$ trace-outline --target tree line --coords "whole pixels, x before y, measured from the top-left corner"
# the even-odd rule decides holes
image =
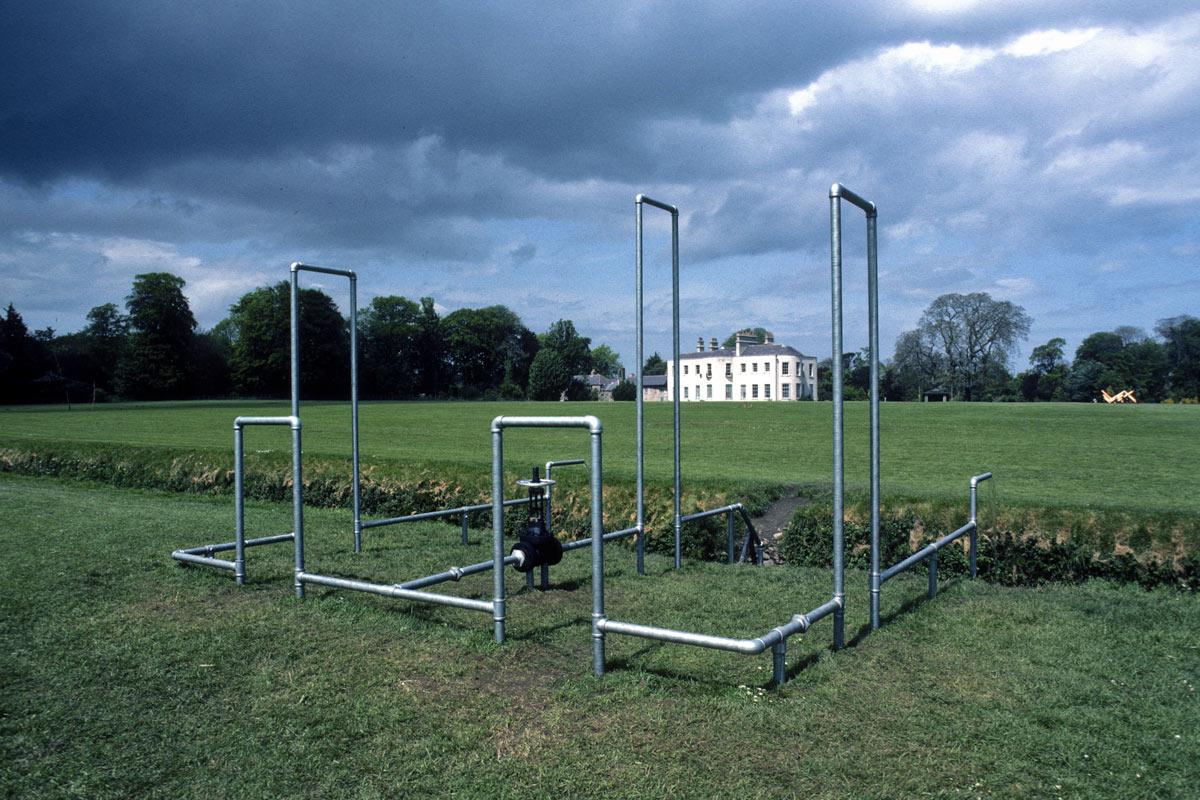
[[[200,330],[184,293],[185,280],[168,272],[137,274],[122,309],[110,302],[89,310],[84,329],[61,336],[51,328],[30,332],[11,302],[0,324],[0,403],[46,403],[239,397],[278,398],[290,394],[290,289],[287,281],[249,291],[232,305],[228,316],[208,330]],[[358,313],[359,395],[365,399],[457,398],[466,399],[591,399],[591,389],[573,378],[594,371],[611,376],[620,372],[619,354],[603,343],[593,348],[569,320],[557,320],[540,336],[527,328],[518,315],[503,305],[459,309],[441,317],[430,297],[380,296]],[[299,290],[302,395],[314,399],[346,398],[349,393],[350,327],[330,297],[318,289]]]
[[[1078,346],[1071,361],[1067,358],[1064,339],[1056,337],[1033,348],[1027,369],[1010,373],[1011,360],[1020,342],[1027,338],[1032,321],[1023,308],[1008,301],[997,301],[986,293],[946,294],[935,299],[922,315],[916,328],[899,335],[892,358],[881,364],[880,392],[887,400],[920,400],[926,392],[935,391],[963,401],[1063,401],[1088,402],[1100,399],[1102,390],[1112,393],[1131,388],[1140,401],[1194,401],[1200,398],[1200,319],[1186,314],[1156,321],[1154,337],[1138,327],[1126,326],[1090,334]],[[845,390],[847,399],[865,399],[869,390],[869,352],[844,354]],[[819,367],[821,377],[820,396],[829,398],[831,389],[830,362],[827,358]]]

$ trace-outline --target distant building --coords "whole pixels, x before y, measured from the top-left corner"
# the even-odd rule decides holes
[[[644,375],[642,379],[643,383],[643,401],[660,401],[669,399],[667,392],[667,375]]]
[[[938,387],[925,391],[923,395],[924,402],[948,402],[951,398],[951,394],[949,390],[944,387]]]
[[[613,391],[623,378],[617,377],[612,378],[598,374],[594,369],[589,375],[577,375],[572,377],[574,381],[581,383],[595,391],[596,399],[604,401],[611,401]]]
[[[817,359],[786,345],[776,344],[770,335],[764,344],[757,343],[756,337],[739,334],[733,348],[718,348],[716,338],[710,339],[710,349],[705,351],[703,338],[698,339],[696,352],[680,355],[681,401],[743,402],[817,400]],[[666,396],[673,397],[674,364],[668,361]]]

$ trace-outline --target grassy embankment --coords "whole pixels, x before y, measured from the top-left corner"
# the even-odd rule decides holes
[[[1029,590],[950,580],[935,601],[923,603],[924,577],[904,575],[886,587],[884,629],[865,638],[865,576],[849,574],[848,649],[832,654],[827,620],[788,648],[792,680],[779,692],[761,691],[770,672],[769,656],[752,658],[612,637],[606,678],[590,676],[588,558],[575,554],[556,570],[554,591],[529,594],[514,579],[509,643],[494,646],[485,614],[397,603],[369,595],[312,590],[305,602],[292,598],[287,544],[250,552],[250,584],[239,589],[223,574],[177,567],[166,557],[171,548],[228,538],[232,515],[228,499],[144,492],[20,476],[0,476],[0,786],[0,797],[504,797],[907,797],[1186,798],[1200,785],[1199,607],[1193,595],[1096,584]],[[613,616],[733,635],[756,634],[828,596],[826,570],[751,568],[692,563],[676,574],[665,558],[649,557],[649,578],[635,577],[627,554],[610,547],[609,610]],[[361,557],[348,553],[348,513],[314,508],[308,515],[311,567],[390,581],[483,557],[482,537],[463,549],[450,528],[430,526],[373,539]],[[288,529],[287,505],[252,502],[248,519],[254,533]],[[491,587],[483,575],[445,590],[476,595]]]
[[[1186,489],[1185,476],[1200,474],[1200,408],[1184,406],[1120,406],[1061,404],[885,404],[882,408],[882,482],[886,503],[950,523],[965,514],[967,477],[987,469],[997,476],[981,493],[983,524],[1083,542],[1101,552],[1127,548],[1142,555],[1175,556],[1200,550],[1200,494]],[[368,478],[389,486],[421,483],[425,488],[466,487],[472,498],[485,497],[490,459],[489,420],[497,414],[597,414],[605,423],[605,481],[618,493],[609,510],[622,515],[634,474],[633,404],[441,403],[369,403],[362,406],[362,450]],[[136,466],[158,463],[174,475],[175,488],[227,489],[233,415],[286,413],[286,403],[232,402],[109,406],[68,412],[60,408],[0,409],[0,456],[40,451],[86,458],[114,453]],[[814,492],[827,491],[830,478],[830,404],[689,404],[684,407],[683,464],[685,487],[696,492],[695,503],[772,486],[798,486]],[[312,495],[340,502],[345,493],[349,446],[347,405],[314,403],[304,405],[306,470],[329,485]],[[586,439],[577,432],[515,430],[506,435],[506,462],[513,475],[549,458],[580,457],[586,454]],[[671,475],[669,403],[647,406],[647,476],[664,509]],[[867,479],[866,403],[849,403],[846,416],[847,485],[861,496]],[[251,471],[286,468],[287,432],[260,428],[248,433]],[[585,486],[581,469],[561,471],[567,491]],[[136,474],[123,482],[138,485]]]

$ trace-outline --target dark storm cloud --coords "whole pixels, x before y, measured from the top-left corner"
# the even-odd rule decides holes
[[[1018,5],[973,15],[928,15],[866,4],[721,3],[603,4],[499,4],[227,2],[7,3],[0,39],[0,172],[34,182],[77,173],[126,180],[148,169],[192,157],[247,159],[344,143],[389,144],[436,133],[451,147],[507,154],[553,175],[643,176],[654,169],[654,156],[638,143],[648,121],[676,118],[724,121],[764,90],[808,81],[824,66],[896,39],[899,27],[909,36],[986,37],[1031,15]],[[1046,24],[1078,12],[1069,5],[1036,14]],[[1163,13],[1162,4],[1145,4],[1148,13]]]

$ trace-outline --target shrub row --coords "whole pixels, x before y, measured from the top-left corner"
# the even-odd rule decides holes
[[[0,471],[92,481],[120,487],[215,495],[233,495],[232,456],[214,452],[190,452],[179,456],[159,449],[92,445],[29,448],[11,445],[0,446]],[[397,464],[364,468],[361,478],[361,502],[364,517],[387,517],[490,502],[490,477],[461,469],[438,473],[428,469]],[[304,476],[305,504],[312,507],[349,508],[353,500],[349,461],[306,459]],[[285,454],[247,454],[244,485],[247,498],[277,502],[290,501],[292,486],[290,463]],[[555,522],[562,539],[586,537],[590,531],[590,504],[587,481],[577,475],[560,482],[554,496]],[[728,489],[699,485],[686,490],[682,501],[684,513],[740,501],[757,514],[781,493],[778,487],[748,485],[735,494]],[[673,553],[672,488],[648,483],[644,502],[649,552]],[[682,541],[685,558],[724,559],[726,532],[723,516],[689,523]],[[609,485],[604,488],[604,523],[606,532],[634,526],[636,519],[636,496],[633,486]],[[506,513],[506,531],[513,536],[527,518],[520,508]],[[490,511],[471,515],[471,527],[490,527]],[[515,496],[516,487],[511,481],[506,491]],[[460,524],[456,517],[447,523]]]
[[[1010,586],[1034,586],[1052,582],[1078,583],[1095,577],[1147,587],[1172,586],[1193,592],[1200,588],[1200,558],[1195,553],[1177,559],[1149,557],[1140,559],[1129,553],[1099,553],[1079,543],[1005,530],[982,530],[980,534],[977,555],[977,575],[990,582]],[[832,506],[826,503],[815,503],[799,509],[786,529],[780,545],[780,554],[786,563],[830,568],[832,555]],[[910,509],[897,512],[881,512],[880,539],[881,561],[884,567],[895,563],[953,530],[937,524],[928,525]],[[844,524],[846,568],[868,570],[870,551],[870,525],[849,517]],[[966,537],[959,548],[953,544],[939,551],[939,574],[967,575]],[[913,568],[923,572],[925,563]]]

